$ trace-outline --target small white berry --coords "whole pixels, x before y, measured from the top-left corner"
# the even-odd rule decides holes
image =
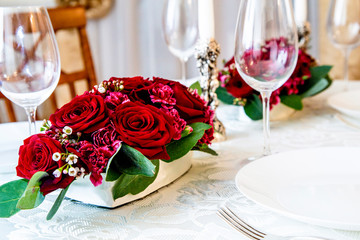
[[[53,152],[52,159],[55,161],[59,161],[61,158],[61,154],[59,152],[55,152],[54,154]]]
[[[72,128],[71,128],[67,126],[66,125],[63,129],[63,133],[67,135],[71,135],[72,133]]]
[[[61,175],[61,173],[59,169],[56,169],[53,173],[53,175],[57,178],[59,178]]]
[[[106,90],[103,86],[99,86],[98,90],[100,94],[101,93],[105,93],[106,91]]]
[[[69,176],[76,176],[77,172],[75,169],[76,168],[70,167],[69,170]]]

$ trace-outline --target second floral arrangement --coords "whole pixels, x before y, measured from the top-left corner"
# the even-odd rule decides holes
[[[297,63],[293,73],[289,79],[278,89],[273,92],[270,99],[270,108],[280,103],[296,110],[302,110],[303,106],[302,99],[313,96],[325,90],[331,85],[332,81],[328,74],[332,67],[325,65],[319,66],[311,56],[303,50],[299,50]],[[217,94],[220,100],[225,103],[243,106],[247,116],[254,120],[262,119],[262,105],[259,92],[256,91],[248,85],[239,74],[236,68],[234,58],[233,58],[224,64],[224,68],[219,72],[219,78],[221,85],[217,90]],[[265,45],[260,57],[261,58],[266,58],[266,45]]]

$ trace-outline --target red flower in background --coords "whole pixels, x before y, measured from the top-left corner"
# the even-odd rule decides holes
[[[311,77],[310,68],[315,65],[315,61],[310,55],[303,51],[299,49],[298,56],[298,60],[295,68],[292,74],[288,80],[277,90],[273,91],[270,99],[270,103],[271,107],[281,102],[280,101],[280,95],[287,95],[298,94],[300,85],[301,87],[304,83],[304,80]],[[236,98],[246,98],[252,94],[256,93],[242,78],[239,74],[235,66],[234,57],[225,64],[224,70],[219,73],[219,78],[223,87],[225,87],[230,94]],[[266,51],[262,54],[266,55]]]

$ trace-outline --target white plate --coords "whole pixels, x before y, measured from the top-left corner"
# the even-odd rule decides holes
[[[355,118],[359,118],[360,120],[360,90],[355,90],[353,91],[348,91],[332,95],[332,96],[328,98],[328,104],[333,108],[337,110],[342,113]]]
[[[238,189],[247,197],[257,203],[281,214],[308,223],[333,228],[347,230],[360,230],[360,148],[342,147],[330,147],[326,148],[306,149],[286,152],[264,157],[248,164],[239,171],[235,179]]]

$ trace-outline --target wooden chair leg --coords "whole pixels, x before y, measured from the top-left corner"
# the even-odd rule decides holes
[[[11,101],[7,99],[5,99],[5,103],[7,110],[10,123],[11,122],[16,122],[16,117],[14,109]]]

